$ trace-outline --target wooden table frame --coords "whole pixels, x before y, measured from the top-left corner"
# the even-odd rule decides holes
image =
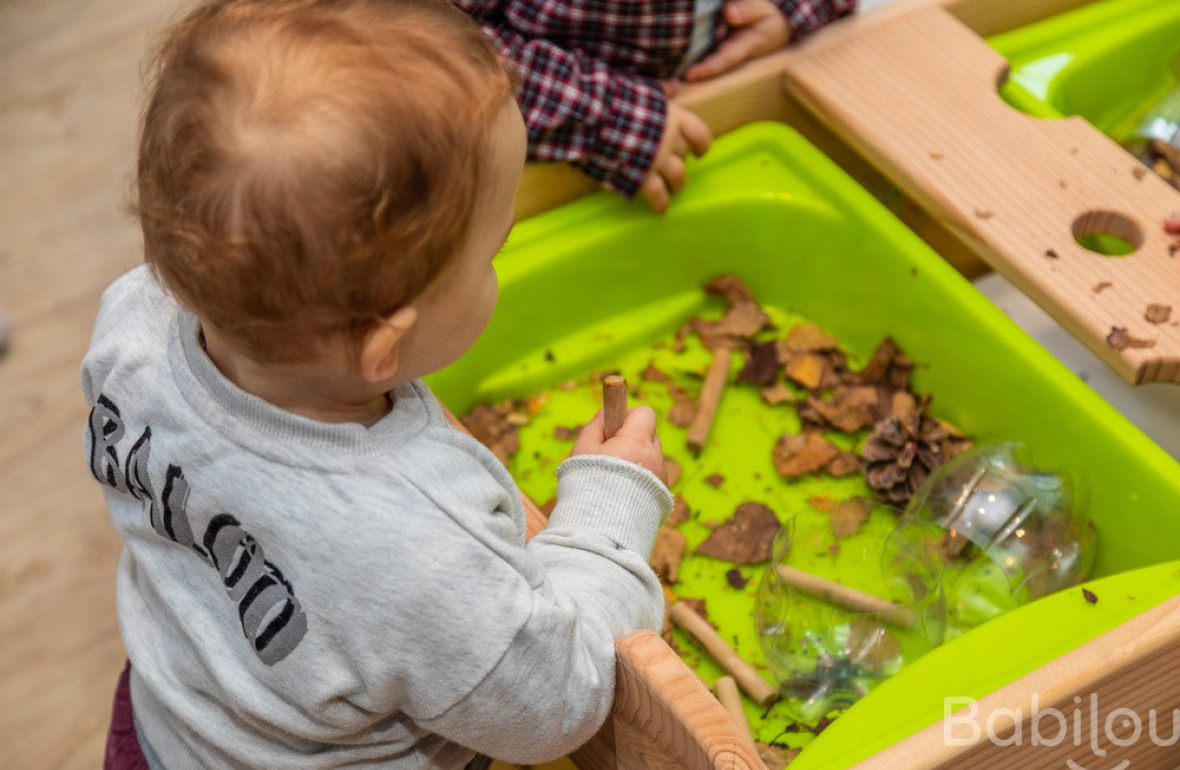
[[[1133,175],[1131,157],[1081,120],[1039,123],[1009,110],[994,96],[1005,63],[980,39],[1085,5],[1088,0],[910,0],[832,25],[804,43],[746,65],[737,72],[686,89],[676,100],[701,115],[718,136],[749,122],[768,120],[789,123],[893,208],[908,225],[968,277],[992,267],[1004,273],[1131,382],[1180,381],[1180,333],[1174,328],[1144,328],[1141,305],[1161,278],[1180,288],[1180,261],[1141,257],[1168,247],[1161,228],[1140,220],[1127,227],[1126,211],[1160,217],[1180,207],[1180,195],[1152,176]],[[656,634],[639,632],[619,641],[615,706],[601,733],[572,757],[581,770],[691,770],[763,768],[752,745],[704,685]],[[1075,695],[1096,693],[1108,700],[1169,710],[1180,703],[1180,604],[1180,597],[1146,612],[981,700],[981,709],[1008,707],[1031,715],[1030,696],[1037,694],[1042,707],[1071,705]],[[857,766],[877,769],[1064,767],[1073,747],[1000,747],[981,741],[966,747],[946,746],[939,722]],[[570,167],[545,164],[528,167],[517,201],[518,218],[530,216],[591,192],[595,186]],[[993,178],[979,171],[981,156],[968,151],[971,140],[992,149],[986,134],[1013,132],[1039,153],[1054,145],[1051,163],[1034,158],[1019,180]],[[898,141],[900,121],[882,80],[901,77],[920,100],[960,98],[968,102],[965,116],[957,109],[931,112],[933,127],[920,135],[930,143]],[[1072,239],[1046,235],[1045,221],[1056,223],[1079,207],[1090,217],[1070,216],[1074,229],[1096,228],[1124,236],[1141,248],[1135,259],[1114,260],[1085,255]],[[1041,219],[1021,220],[1007,192],[1038,177],[1064,192]],[[1175,751],[1143,741],[1109,760],[1133,759],[1134,770],[1175,768]],[[1115,350],[1105,340],[1114,312],[1133,335],[1155,338],[1156,347]],[[1130,288],[1096,310],[1091,286],[1107,280]],[[944,90],[950,77],[966,78],[965,95],[949,98]],[[940,77],[924,77],[932,55],[951,64]],[[1115,170],[1079,174],[1077,156]],[[898,56],[899,45],[925,39],[915,56]],[[1075,273],[1063,283],[1061,272],[1068,260]],[[537,511],[529,524],[535,530],[545,525]],[[880,70],[865,72],[866,61]]]

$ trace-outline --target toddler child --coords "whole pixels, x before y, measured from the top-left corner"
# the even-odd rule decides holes
[[[529,160],[569,162],[606,187],[629,198],[639,193],[659,212],[666,210],[670,195],[686,183],[683,160],[689,152],[701,156],[712,139],[708,128],[700,118],[665,98],[673,78],[695,81],[713,77],[797,39],[855,10],[857,0],[452,0],[478,20],[519,72],[522,85],[517,95],[529,132]]]
[[[647,562],[656,529],[671,507],[652,410],[633,408],[616,436],[604,441],[601,413],[588,423],[559,472],[558,502],[546,530],[525,544],[525,519],[518,491],[504,467],[481,444],[450,427],[439,404],[418,378],[453,362],[482,334],[498,295],[492,260],[512,227],[513,199],[525,156],[525,131],[498,53],[473,22],[443,0],[217,0],[198,7],[168,33],[159,51],[140,141],[137,186],[146,262],[107,289],[81,379],[91,410],[86,438],[89,463],[124,545],[117,580],[118,612],[128,656],[108,740],[107,767],[165,769],[456,768],[484,766],[486,754],[526,764],[567,754],[595,734],[611,707],[616,637],[662,623],[662,590]]]

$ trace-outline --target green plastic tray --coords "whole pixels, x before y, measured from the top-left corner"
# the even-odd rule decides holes
[[[1009,80],[1000,90],[1006,101],[1024,112],[1043,117],[1081,116],[1118,142],[1128,141],[1141,116],[1180,81],[1180,3],[1163,0],[1108,0],[988,39],[990,44],[1011,62]]]
[[[706,159],[689,165],[691,183],[664,218],[606,195],[596,195],[520,223],[496,263],[501,281],[501,302],[486,335],[460,362],[430,378],[430,385],[460,415],[478,402],[562,392],[555,386],[635,357],[707,307],[700,286],[719,273],[736,273],[748,282],[761,304],[820,323],[863,360],[888,333],[918,362],[915,389],[935,394],[937,415],[962,427],[980,443],[1023,440],[1042,464],[1071,469],[1084,481],[1101,545],[1091,588],[1101,599],[1093,605],[1073,590],[1030,604],[950,642],[904,670],[854,706],[805,749],[792,768],[844,768],[943,717],[944,697],[981,696],[1177,593],[1180,580],[1175,543],[1180,542],[1180,466],[1027,336],[860,187],[795,132],[779,124],[754,124],[718,140]],[[704,457],[717,464],[687,475],[680,486],[702,519],[724,519],[738,503],[756,498],[783,515],[809,488],[780,480],[771,469],[768,446],[750,454],[755,438],[727,432],[727,415],[751,402],[730,388]],[[677,591],[709,598],[711,617],[726,631],[736,625],[752,630],[748,601],[721,584]],[[524,446],[513,469],[526,491],[542,498],[559,449]],[[556,424],[581,424],[591,415],[592,405],[557,409]],[[660,433],[670,454],[682,457],[683,431],[664,425]],[[699,476],[710,469],[748,481],[711,489]],[[704,664],[694,669],[711,684],[715,673]]]

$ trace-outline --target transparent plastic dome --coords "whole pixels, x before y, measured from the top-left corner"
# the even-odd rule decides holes
[[[937,469],[913,497],[906,515],[938,525],[944,532],[943,546],[949,572],[957,576],[947,588],[956,625],[968,628],[1033,599],[1079,584],[1089,576],[1096,555],[1096,533],[1077,501],[1076,484],[1071,474],[1037,467],[1026,461],[1023,445],[1008,443],[975,448],[960,454]]]
[[[769,667],[780,687],[783,709],[793,720],[811,725],[850,706],[904,666],[942,642],[945,628],[946,606],[941,586],[941,531],[932,525],[909,522],[898,525],[886,537],[866,532],[841,540],[838,558],[817,562],[813,537],[797,537],[797,515],[786,522],[776,538],[772,559],[761,578],[756,596],[755,620],[760,643]],[[891,526],[897,511],[874,503],[874,512],[884,511]]]

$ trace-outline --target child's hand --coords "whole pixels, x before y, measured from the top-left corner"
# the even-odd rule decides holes
[[[712,139],[712,134],[706,123],[695,114],[673,103],[668,101],[668,113],[663,137],[654,162],[639,190],[655,212],[662,214],[667,210],[671,194],[683,188],[687,180],[683,161],[689,152],[698,157],[704,154]]]
[[[726,23],[732,28],[730,35],[713,54],[685,71],[685,80],[692,82],[714,77],[728,71],[749,60],[783,47],[790,39],[790,28],[783,13],[768,0],[728,0],[724,11]]]
[[[606,455],[629,461],[645,468],[657,476],[662,482],[667,483],[662,447],[656,432],[656,414],[650,407],[640,406],[630,409],[622,426],[610,440],[604,440],[604,415],[600,410],[580,433],[571,451],[571,456],[591,454]]]

